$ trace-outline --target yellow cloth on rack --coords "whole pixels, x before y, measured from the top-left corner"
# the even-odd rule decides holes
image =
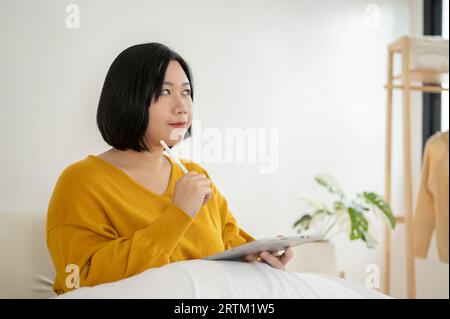
[[[443,133],[439,132],[430,137],[426,144],[425,149],[422,172],[417,204],[414,219],[414,241],[415,255],[418,257],[426,258],[427,256],[433,232],[436,229],[436,235],[438,251],[440,260],[448,263],[449,257],[449,186],[449,131]]]
[[[75,275],[75,268],[79,269],[79,286],[90,286],[119,280],[139,273],[147,269],[182,260],[199,259],[254,240],[254,238],[241,229],[228,207],[227,201],[212,182],[212,194],[210,199],[193,218],[171,202],[176,180],[183,176],[182,170],[171,159],[172,172],[166,193],[161,196],[143,187],[122,170],[97,156],[89,155],[87,158],[71,165],[63,171],[57,182],[50,201],[47,216],[47,244],[57,273],[53,288],[58,294],[75,288],[76,279],[66,284],[69,275]],[[181,160],[188,170],[203,173],[209,178],[208,173],[197,164],[190,161]]]

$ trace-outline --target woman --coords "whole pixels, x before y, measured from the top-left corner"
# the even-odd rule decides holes
[[[58,179],[49,204],[47,220],[47,242],[57,273],[53,289],[59,294],[81,286],[90,286],[123,279],[153,267],[157,267],[176,261],[202,258],[248,242],[255,239],[239,227],[224,198],[212,182],[207,172],[199,165],[190,161],[181,160],[190,173],[184,174],[179,167],[163,154],[162,140],[172,146],[191,135],[193,88],[191,74],[188,66],[181,56],[158,42],[131,46],[121,53],[112,64],[106,77],[98,105],[97,123],[103,138],[112,148],[96,156],[92,155],[66,168]],[[286,249],[285,254],[279,257],[269,254],[259,257],[271,266],[282,269],[292,257],[292,249]],[[245,261],[253,261],[258,256],[246,256]]]

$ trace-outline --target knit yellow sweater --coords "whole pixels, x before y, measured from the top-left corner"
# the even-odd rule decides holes
[[[413,223],[414,237],[414,249],[416,257],[426,258],[428,253],[433,233],[436,230],[436,240],[439,257],[442,262],[449,263],[449,131],[435,133],[426,143],[423,162],[421,179]]]
[[[153,193],[144,187],[119,168],[94,155],[89,155],[85,159],[71,165],[64,170],[58,180],[49,203],[47,218],[47,243],[56,271],[56,277],[53,288],[59,294],[77,287],[66,283],[69,275],[75,274],[73,266],[79,269],[79,287],[90,286],[122,279],[140,273],[147,269],[178,261],[202,258],[254,240],[254,238],[241,229],[230,211],[226,200],[212,182],[212,196],[208,203],[201,208],[197,215],[193,218],[171,202],[175,182],[184,175],[181,169],[170,159],[172,170],[168,188],[162,196]],[[210,178],[207,172],[199,165],[190,161],[181,160],[188,170],[203,173]]]

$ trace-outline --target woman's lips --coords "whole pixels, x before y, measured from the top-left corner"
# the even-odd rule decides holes
[[[188,123],[171,123],[173,124],[168,124],[171,126],[177,128],[186,128],[186,124]]]

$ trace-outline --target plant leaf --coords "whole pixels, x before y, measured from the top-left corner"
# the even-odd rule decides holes
[[[333,207],[335,211],[340,211],[344,209],[346,209],[345,204],[341,201],[336,201],[333,203]]]
[[[294,223],[293,227],[295,228],[299,228],[299,232],[303,231],[308,230],[312,220],[312,216],[308,214],[305,214],[298,220]]]
[[[366,234],[369,228],[368,221],[361,211],[358,208],[350,206],[349,208],[348,206],[348,212],[350,216],[351,225],[350,238],[352,240],[361,239],[366,242]]]
[[[366,202],[375,206],[386,216],[390,224],[392,229],[395,229],[396,225],[396,221],[394,216],[390,207],[384,200],[381,196],[373,192],[363,192],[363,198]]]
[[[335,179],[332,176],[328,175],[319,175],[315,177],[315,181],[320,185],[326,188],[330,193],[339,195],[341,197],[345,196],[344,195],[342,190]]]
[[[301,194],[300,199],[305,202],[312,208],[316,209],[316,210],[320,209],[324,209],[327,207],[323,203],[315,199],[308,195],[302,195]]]

